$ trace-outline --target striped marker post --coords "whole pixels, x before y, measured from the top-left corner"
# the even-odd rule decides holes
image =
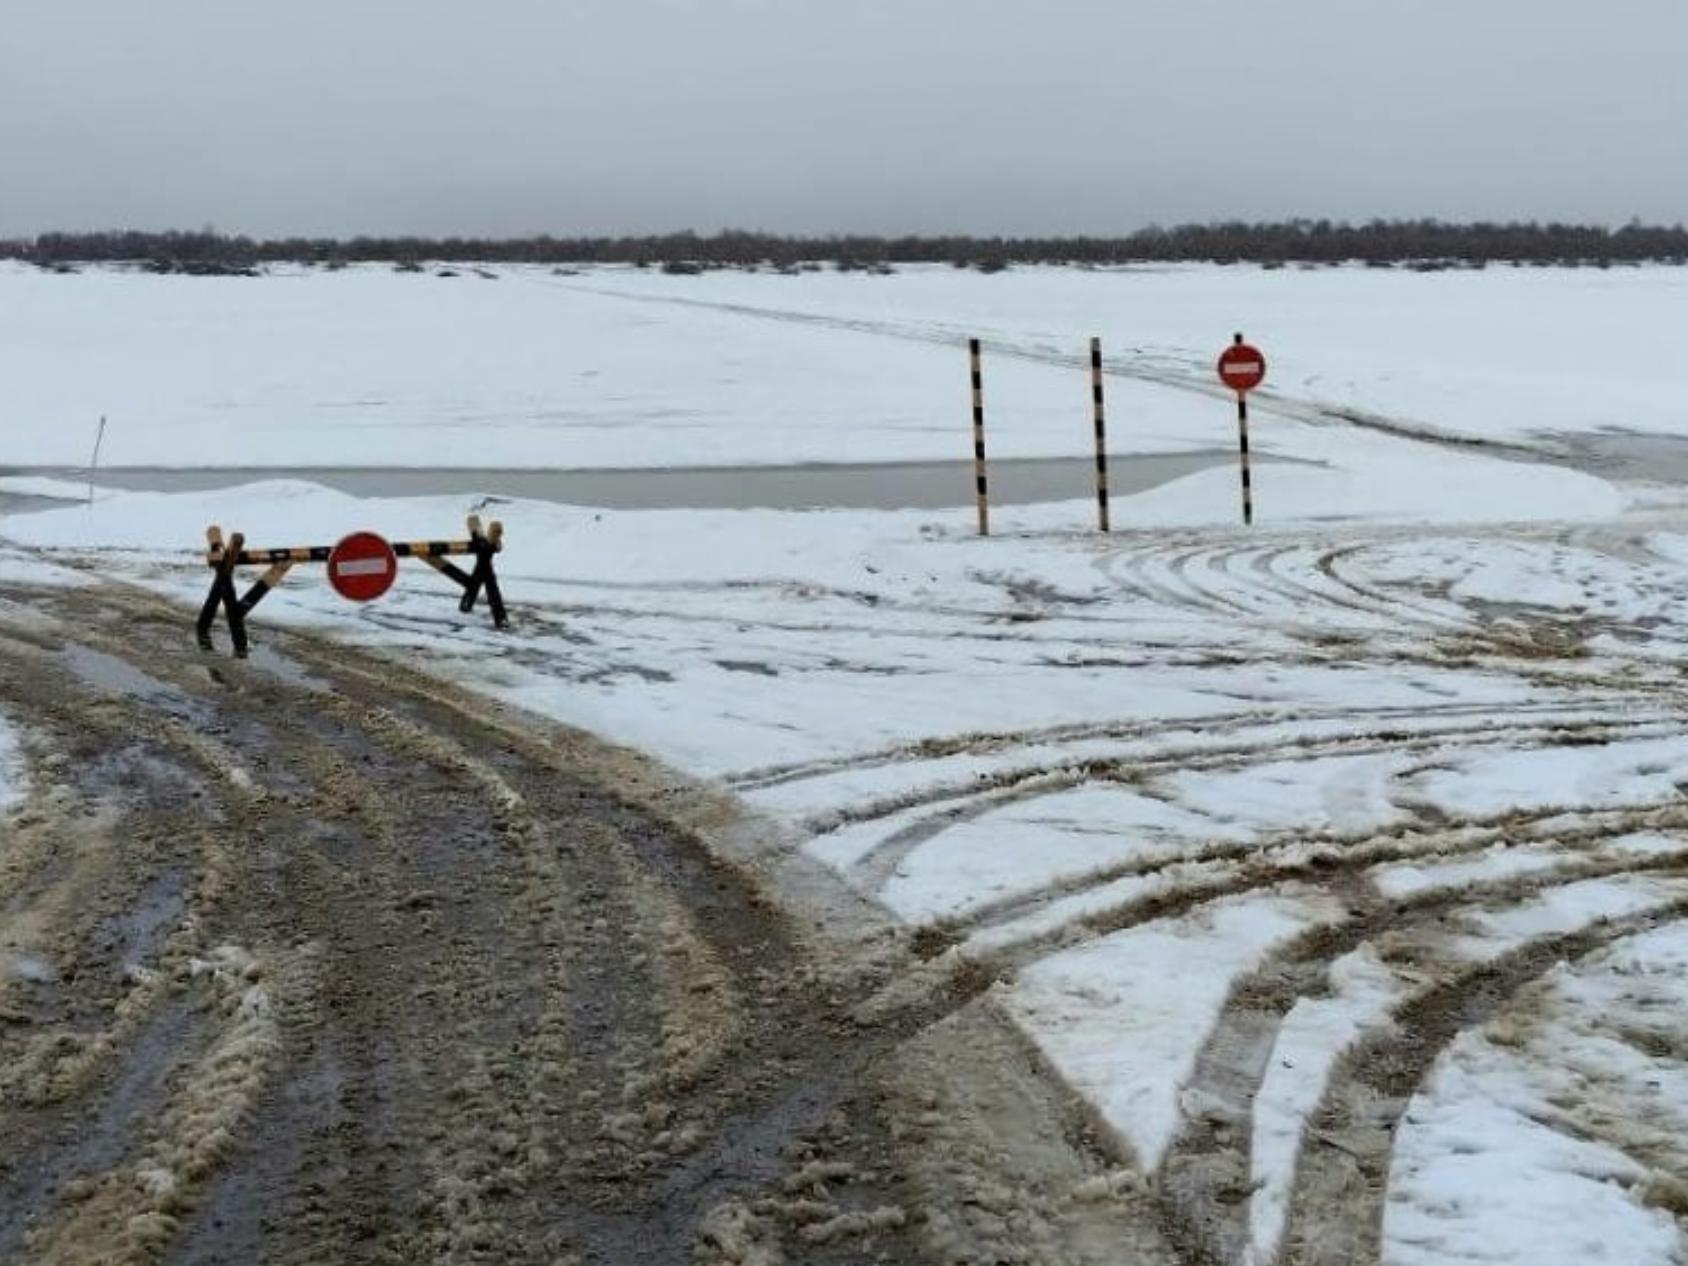
[[[1095,469],[1099,531],[1106,533],[1110,531],[1110,517],[1104,401],[1103,374],[1101,340],[1093,336],[1090,346],[1091,372],[1095,450]]]
[[[1247,394],[1239,391],[1237,397],[1239,437],[1240,468],[1243,521],[1245,526],[1252,525],[1252,496],[1251,473],[1249,452]]]
[[[989,535],[988,481],[985,442],[981,352],[981,340],[972,337],[969,341],[971,379],[975,482],[978,534],[985,537]]]

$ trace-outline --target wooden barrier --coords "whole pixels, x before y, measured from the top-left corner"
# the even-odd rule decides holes
[[[220,605],[226,616],[236,657],[246,657],[249,648],[245,618],[296,564],[329,561],[335,546],[310,546],[273,549],[247,549],[243,534],[235,532],[225,542],[220,526],[208,528],[206,561],[214,574],[210,592],[202,607],[195,628],[200,648],[213,649],[211,631]],[[492,558],[502,550],[503,525],[495,520],[484,533],[477,515],[467,518],[468,539],[390,543],[390,549],[396,558],[416,557],[454,581],[463,591],[458,610],[469,614],[483,591],[496,628],[504,628],[509,623]],[[235,569],[242,565],[266,565],[267,569],[241,596],[235,588]],[[472,556],[476,562],[468,573],[447,560],[453,556]]]

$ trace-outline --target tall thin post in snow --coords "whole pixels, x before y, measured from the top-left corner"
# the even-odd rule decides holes
[[[94,479],[97,472],[99,456],[106,424],[106,417],[101,414],[88,474],[88,503],[91,507],[94,497]]]
[[[1099,529],[1103,533],[1110,532],[1110,520],[1107,453],[1105,431],[1102,354],[1100,338],[1092,337],[1090,346],[1095,450],[1095,468]]]
[[[1237,400],[1242,507],[1244,526],[1251,526],[1253,513],[1248,431],[1247,394],[1245,390],[1237,390]],[[1245,342],[1241,332],[1234,335],[1234,346],[1241,346]]]
[[[1241,481],[1243,520],[1245,526],[1251,525],[1253,513],[1250,462],[1249,457],[1247,395],[1240,392],[1237,395],[1240,450]]]
[[[981,341],[973,337],[969,342],[971,378],[975,480],[978,535],[985,536],[989,535],[987,470],[985,443],[981,353]]]

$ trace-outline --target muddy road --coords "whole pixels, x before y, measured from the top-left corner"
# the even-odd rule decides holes
[[[1154,1214],[1120,1178],[1097,1129],[994,1010],[984,977],[932,975],[892,933],[832,937],[822,902],[788,901],[773,876],[719,860],[704,838],[732,824],[734,806],[619,752],[328,642],[269,632],[247,662],[195,650],[185,612],[132,589],[10,590],[0,598],[0,706],[25,735],[29,797],[0,827],[0,1263],[1108,1262],[1161,1259]]]

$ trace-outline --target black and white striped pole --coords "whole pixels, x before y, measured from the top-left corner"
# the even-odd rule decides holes
[[[1101,340],[1093,336],[1090,346],[1091,374],[1095,452],[1095,470],[1099,531],[1106,533],[1110,531],[1110,516],[1106,441]]]
[[[1253,516],[1251,472],[1247,424],[1247,401],[1245,393],[1239,392],[1237,396],[1241,489],[1243,521],[1245,526],[1251,525]]]
[[[1222,382],[1236,393],[1238,416],[1241,485],[1243,520],[1245,526],[1252,525],[1253,509],[1248,433],[1247,394],[1264,380],[1266,369],[1265,357],[1258,349],[1246,343],[1242,334],[1236,333],[1231,346],[1225,349],[1218,361],[1218,373]]]
[[[981,352],[981,341],[973,337],[969,342],[971,380],[975,486],[978,532],[979,536],[987,536],[989,532],[988,487],[984,424]]]

